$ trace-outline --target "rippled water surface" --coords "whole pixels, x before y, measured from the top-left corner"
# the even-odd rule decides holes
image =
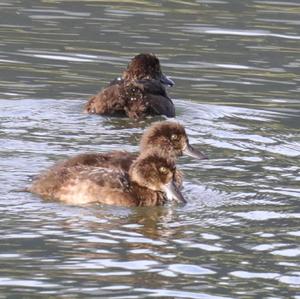
[[[177,1],[137,1],[5,0],[0,3],[0,273],[0,298],[127,298],[300,298],[300,208],[300,129],[299,71],[300,61],[299,1],[231,1],[221,0]],[[140,135],[153,119],[139,122],[85,115],[82,108],[87,99],[123,70],[132,56],[141,52],[154,52],[160,57],[164,72],[171,76],[177,84],[169,91],[177,110],[177,119],[186,126],[192,144],[206,152],[211,158],[205,162],[181,157],[177,165],[185,174],[184,192],[188,205],[133,209],[104,206],[77,207],[43,200],[31,194],[21,192],[35,175],[58,160],[80,152],[121,149],[137,152]]]

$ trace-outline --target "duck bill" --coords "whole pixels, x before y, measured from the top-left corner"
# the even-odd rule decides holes
[[[171,79],[165,75],[163,73],[160,78],[160,82],[165,85],[172,87],[174,84],[175,86],[175,82]]]
[[[188,143],[187,144],[187,145],[185,149],[183,150],[183,154],[188,156],[202,160],[204,159],[208,159],[208,158],[205,154],[198,150],[194,148]]]
[[[174,181],[171,181],[170,183],[165,186],[164,190],[166,194],[168,200],[173,201],[175,201],[181,203],[186,203],[186,201],[182,194],[176,185]]]

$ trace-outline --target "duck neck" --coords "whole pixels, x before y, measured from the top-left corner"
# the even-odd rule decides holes
[[[152,190],[144,186],[139,185],[138,183],[133,181],[132,184],[132,190],[135,195],[136,195],[138,202],[138,206],[154,206],[163,205],[165,201],[165,198],[163,193],[161,192]]]

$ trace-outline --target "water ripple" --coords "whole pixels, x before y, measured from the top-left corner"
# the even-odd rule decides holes
[[[0,95],[1,110],[0,115],[0,240],[0,297],[38,297],[45,296],[73,298],[92,297],[114,298],[161,297],[214,299],[219,298],[297,298],[299,286],[299,158],[299,41],[299,4],[291,1],[223,1],[217,0],[149,2],[135,1],[37,1],[25,5],[21,0],[1,1]],[[209,160],[197,161],[187,157],[179,157],[177,164],[184,174],[183,192],[188,201],[185,206],[168,205],[163,207],[134,209],[96,205],[78,207],[44,200],[23,191],[31,182],[32,177],[58,160],[86,151],[102,152],[120,149],[137,152],[141,133],[155,120],[164,120],[159,117],[138,122],[121,119],[84,115],[82,111],[87,99],[120,74],[134,54],[150,51],[159,55],[164,73],[175,79],[177,85],[167,90],[176,105],[177,120],[185,125],[191,144],[208,154]]]

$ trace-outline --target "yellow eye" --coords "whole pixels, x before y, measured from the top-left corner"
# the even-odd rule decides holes
[[[174,140],[178,140],[178,135],[176,134],[172,134],[171,136],[171,140],[176,141]]]
[[[169,171],[166,167],[162,166],[159,168],[159,172],[163,174],[167,174]]]

